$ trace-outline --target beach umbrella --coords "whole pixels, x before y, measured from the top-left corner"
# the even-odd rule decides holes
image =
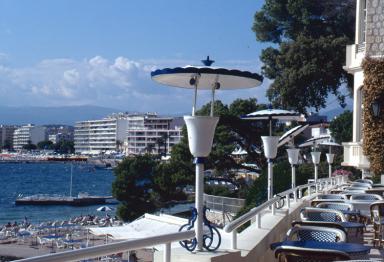
[[[102,206],[98,208],[97,207],[97,211],[103,212],[112,211],[113,209],[107,206]]]
[[[270,109],[261,110],[242,116],[242,119],[251,120],[269,120],[269,135],[272,136],[272,120],[287,121],[302,121],[300,122],[306,121],[305,116],[297,112],[279,109],[275,109],[269,108]]]
[[[197,248],[200,252],[203,247],[203,203],[204,181],[203,177],[204,171],[204,158],[210,154],[212,146],[214,133],[220,117],[214,117],[214,108],[215,94],[216,90],[225,90],[249,88],[258,86],[263,82],[263,77],[258,74],[245,71],[215,67],[211,67],[213,60],[209,60],[209,55],[206,60],[202,60],[204,66],[190,66],[160,69],[151,72],[151,76],[153,80],[164,85],[192,89],[194,90],[194,96],[192,104],[192,116],[183,116],[187,126],[189,147],[191,153],[195,158],[194,162],[196,171],[195,199],[195,203],[197,214],[197,220],[195,224]],[[210,116],[195,116],[198,90],[205,90],[211,90],[211,103]]]
[[[281,136],[279,140],[278,147],[279,147],[285,144],[294,139],[295,135],[296,136],[305,130],[309,125],[310,124],[305,124],[307,125],[299,125],[289,130]]]

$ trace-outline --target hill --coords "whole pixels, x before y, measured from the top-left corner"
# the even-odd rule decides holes
[[[110,114],[116,112],[120,112],[121,110],[96,106],[76,106],[54,107],[12,107],[0,106],[0,124],[4,124],[8,125],[11,124],[20,125],[30,123],[38,125],[53,124],[57,124],[74,125],[76,121],[99,119],[105,117]]]

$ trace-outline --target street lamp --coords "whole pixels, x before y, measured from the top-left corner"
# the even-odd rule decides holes
[[[329,178],[331,178],[332,172],[332,166],[335,154],[331,153],[327,153],[326,155],[327,161],[329,165]]]
[[[264,149],[264,154],[267,159],[268,163],[268,200],[272,198],[273,194],[273,186],[272,188],[273,182],[273,159],[276,157],[279,140],[280,137],[276,136],[263,136],[260,138],[262,138]]]
[[[287,150],[289,163],[291,164],[292,173],[291,182],[291,187],[294,188],[296,187],[296,178],[295,167],[298,163],[298,158],[300,149],[296,148],[288,148],[290,149],[285,149]]]
[[[379,117],[381,109],[381,105],[379,99],[375,99],[371,104],[371,107],[373,115],[375,118]]]
[[[321,152],[317,151],[313,151],[315,152],[311,152],[312,160],[312,161],[314,165],[315,174],[314,177],[315,183],[317,183],[318,177],[318,165],[320,162],[320,160]],[[317,184],[316,187],[316,193],[318,188],[317,189]]]

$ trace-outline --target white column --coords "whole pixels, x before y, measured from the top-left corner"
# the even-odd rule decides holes
[[[295,178],[296,177],[295,170],[295,165],[291,165],[292,173],[291,184],[291,188],[295,188],[296,187],[296,183]]]
[[[197,211],[197,220],[195,226],[196,235],[197,243],[197,250],[200,251],[203,249],[203,203],[204,177],[203,179],[204,164],[200,163],[196,163],[196,177],[195,202],[195,207]]]
[[[272,198],[273,196],[273,163],[271,159],[268,159],[268,200]]]

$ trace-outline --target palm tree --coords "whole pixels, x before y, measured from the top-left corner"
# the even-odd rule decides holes
[[[155,147],[155,144],[153,143],[148,143],[145,149],[146,152],[150,154],[152,153]]]
[[[158,147],[158,154],[161,154],[166,155],[167,153],[167,145],[169,137],[168,133],[164,132],[165,133],[161,133],[160,137],[156,140]],[[160,150],[162,146],[164,147],[164,151],[162,152],[160,151],[162,150]]]

